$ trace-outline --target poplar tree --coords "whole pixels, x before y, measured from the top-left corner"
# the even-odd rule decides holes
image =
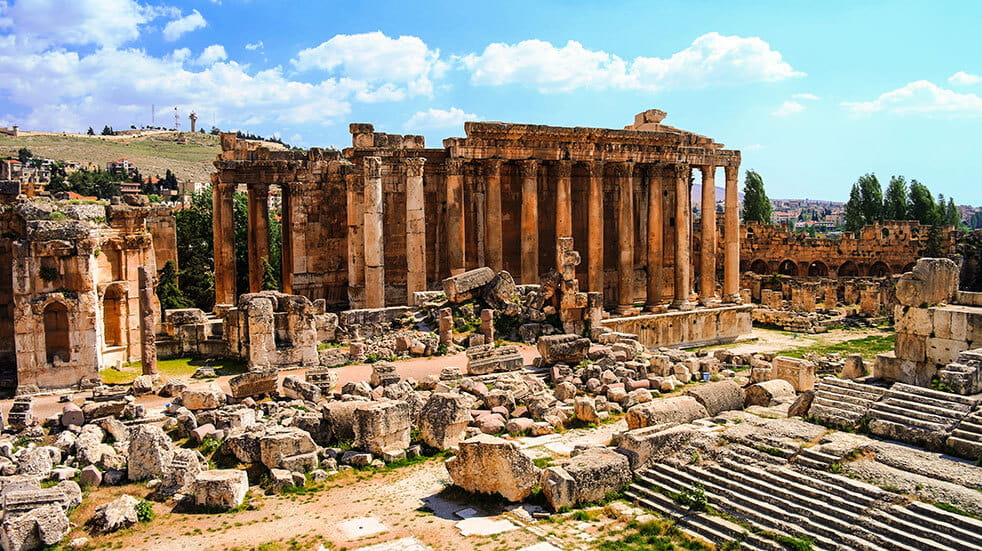
[[[745,178],[744,191],[744,199],[743,222],[759,222],[767,224],[771,224],[772,207],[769,199],[766,194],[761,176],[756,172],[752,170],[747,170]]]

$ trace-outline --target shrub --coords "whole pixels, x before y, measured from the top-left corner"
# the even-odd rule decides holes
[[[136,504],[135,508],[137,512],[137,517],[140,522],[149,522],[154,519],[155,515],[152,504],[148,501],[142,500]]]

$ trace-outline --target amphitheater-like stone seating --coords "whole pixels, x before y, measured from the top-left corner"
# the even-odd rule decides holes
[[[824,378],[816,385],[815,394],[808,415],[823,424],[841,428],[851,428],[859,424],[862,419],[867,416],[872,405],[883,397],[887,390],[883,388],[835,378]]]
[[[935,450],[943,450],[950,434],[963,418],[977,406],[979,399],[914,386],[897,382],[883,397],[871,407],[869,429],[873,434]]]
[[[947,448],[960,457],[976,460],[982,460],[982,410],[977,410],[964,418],[955,428],[947,440]]]

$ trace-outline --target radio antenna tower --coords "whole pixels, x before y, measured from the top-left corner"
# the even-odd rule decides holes
[[[178,107],[175,107],[174,109],[175,131],[180,131],[180,116],[178,111]]]

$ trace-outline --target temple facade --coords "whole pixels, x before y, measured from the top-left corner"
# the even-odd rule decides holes
[[[531,284],[557,265],[558,239],[571,236],[584,259],[576,270],[583,289],[603,293],[605,308],[620,315],[692,309],[697,302],[706,305],[739,301],[740,235],[738,196],[739,151],[728,150],[710,138],[662,124],[666,113],[652,109],[636,116],[634,123],[621,130],[486,122],[465,122],[466,137],[444,139],[442,148],[426,148],[422,136],[377,133],[370,124],[351,124],[352,146],[341,152],[313,148],[306,152],[270,150],[225,133],[213,176],[216,303],[234,305],[236,297],[232,213],[233,192],[242,185],[249,193],[249,291],[260,291],[264,264],[269,254],[268,217],[270,186],[279,186],[282,199],[282,291],[325,300],[333,308],[373,308],[410,304],[415,292],[437,288],[441,279],[481,266],[510,271],[518,283]],[[702,180],[700,232],[693,232],[691,188],[696,170]],[[718,172],[725,183],[725,207],[717,218],[716,184]]]

